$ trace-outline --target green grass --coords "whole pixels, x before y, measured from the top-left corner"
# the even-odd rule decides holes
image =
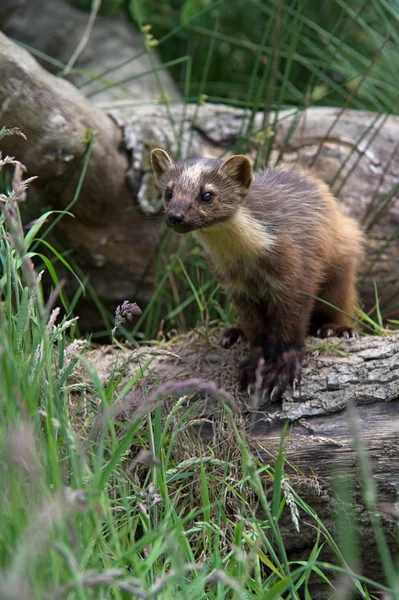
[[[369,590],[392,592],[392,598],[398,598],[397,577],[376,509],[376,494],[365,452],[359,447],[365,494],[387,584],[376,583],[356,572],[352,546],[327,529],[315,511],[296,492],[287,473],[283,432],[279,454],[266,465],[257,459],[222,394],[218,393],[223,411],[215,421],[218,438],[208,446],[201,446],[190,433],[192,414],[183,408],[185,401],[182,385],[168,386],[168,394],[176,398],[163,404],[150,393],[133,420],[118,418],[114,408],[137,381],[143,377],[152,357],[138,361],[136,374],[119,387],[124,370],[111,373],[105,383],[82,353],[82,348],[68,337],[74,323],[69,314],[60,319],[56,308],[60,299],[55,294],[51,305],[44,299],[40,280],[33,266],[35,240],[45,222],[44,218],[24,237],[19,214],[18,194],[6,185],[0,222],[0,256],[2,268],[0,292],[0,598],[120,599],[131,598],[223,599],[262,598],[268,600],[310,598],[311,578],[322,581],[334,591],[337,576],[345,575],[349,588],[357,589],[360,598],[373,598]],[[301,560],[291,561],[287,555],[279,519],[288,512],[294,529],[311,526],[318,531],[312,551]],[[200,310],[206,314],[206,302],[201,291],[191,289]],[[340,526],[344,526],[351,509],[343,496]],[[189,275],[178,256],[177,261],[185,277]],[[361,444],[353,417],[355,443]],[[323,554],[328,547],[330,560]]]

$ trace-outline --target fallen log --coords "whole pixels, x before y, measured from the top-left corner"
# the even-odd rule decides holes
[[[399,334],[384,336],[369,336],[347,340],[332,338],[330,342],[308,337],[300,390],[298,394],[287,390],[280,401],[270,404],[267,397],[255,397],[238,391],[236,376],[237,366],[248,351],[247,344],[239,343],[227,350],[220,347],[214,334],[210,339],[192,332],[159,347],[161,354],[154,356],[145,374],[145,387],[150,392],[166,383],[174,382],[187,385],[187,402],[196,404],[195,415],[210,414],[221,407],[216,394],[196,390],[196,381],[210,381],[229,395],[234,412],[251,416],[251,437],[267,441],[267,447],[272,452],[278,449],[284,421],[292,423],[291,437],[287,438],[286,450],[304,472],[316,472],[320,468],[320,476],[327,479],[331,476],[333,466],[339,466],[340,451],[344,466],[350,466],[352,462],[345,463],[352,442],[345,409],[349,403],[356,405],[361,421],[364,442],[372,448],[379,447],[381,462],[381,480],[388,484],[388,461],[384,461],[384,448],[392,447],[399,456],[399,411]],[[132,377],[137,369],[137,352],[125,351],[108,346],[103,346],[85,355],[98,369],[101,378],[105,384],[118,365],[128,364],[125,379]],[[334,448],[334,458],[326,456],[318,466],[311,455],[318,452],[317,447]],[[392,469],[392,490],[399,484],[399,467]],[[157,348],[144,348],[138,352],[147,359],[147,354],[157,354]],[[376,420],[376,427],[364,417],[369,412]],[[186,393],[184,386],[176,389],[181,396]],[[137,398],[137,392],[133,392],[132,399]]]
[[[249,433],[255,447],[265,459],[264,447],[272,457],[278,452],[282,429],[286,420],[291,423],[285,446],[288,460],[307,476],[315,475],[326,481],[330,480],[335,468],[355,469],[354,475],[358,475],[355,458],[356,453],[345,409],[348,403],[356,405],[362,439],[369,451],[374,465],[379,467],[375,477],[379,487],[388,494],[395,494],[399,483],[399,390],[399,333],[384,337],[372,336],[351,340],[332,339],[328,344],[316,338],[308,339],[303,371],[303,379],[299,395],[286,390],[281,401],[269,405],[267,398],[253,400],[245,393],[238,392],[236,377],[237,365],[248,350],[245,344],[239,344],[228,350],[219,347],[216,337],[207,340],[201,335],[190,333],[161,347],[170,352],[155,356],[145,374],[145,386],[149,393],[166,383],[177,382],[176,394],[187,395],[187,404],[191,406],[195,403],[193,417],[208,416],[221,408],[217,394],[210,395],[209,390],[198,391],[197,381],[210,381],[229,395],[236,414],[245,415],[250,425]],[[127,366],[125,381],[137,372],[137,353],[104,346],[85,355],[97,368],[104,385],[121,365]],[[156,348],[141,349],[139,354],[147,360],[147,354],[156,353]],[[137,403],[137,390],[126,401],[131,415],[130,400]]]

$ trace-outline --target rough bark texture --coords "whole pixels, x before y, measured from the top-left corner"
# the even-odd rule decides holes
[[[160,202],[152,180],[148,154],[152,147],[161,146],[176,154],[181,135],[183,155],[219,155],[236,144],[245,129],[246,112],[222,106],[180,107],[150,106],[112,110],[109,116],[94,107],[70,84],[45,72],[29,54],[0,35],[0,74],[2,85],[0,92],[0,125],[19,126],[29,136],[28,144],[15,136],[2,140],[3,151],[17,156],[26,164],[31,175],[38,174],[37,190],[46,192],[45,198],[56,208],[64,208],[71,200],[75,191],[85,146],[81,138],[87,129],[97,130],[97,136],[79,200],[73,208],[76,219],[62,219],[60,228],[65,246],[74,250],[73,256],[90,280],[101,301],[110,308],[127,297],[145,303],[150,296],[156,244],[161,231],[150,217],[159,212]],[[399,160],[395,153],[399,130],[399,119],[395,117],[378,117],[371,113],[347,111],[341,116],[336,108],[309,109],[305,114],[281,112],[277,125],[272,161],[280,151],[285,161],[297,160],[307,166],[321,145],[314,167],[315,172],[333,185],[346,212],[362,218],[374,197],[387,192],[396,184]],[[373,278],[377,279],[382,305],[394,308],[399,304],[399,290],[394,286],[398,271],[399,251],[397,239],[386,249],[384,243],[395,231],[398,224],[398,209],[394,195],[387,213],[368,233],[368,260],[378,259],[361,292],[367,308],[374,304]],[[249,154],[253,156],[263,138],[255,134],[251,140]],[[263,115],[255,115],[254,131],[261,131]]]
[[[396,531],[396,502],[399,479],[399,335],[371,337],[345,341],[334,339],[328,344],[312,337],[308,341],[301,393],[296,399],[287,391],[282,401],[271,405],[261,404],[260,410],[248,409],[253,400],[237,392],[235,375],[238,362],[248,350],[241,343],[229,350],[220,348],[217,336],[207,341],[202,334],[190,333],[163,347],[172,354],[155,356],[145,375],[145,384],[149,399],[157,397],[153,390],[165,389],[156,402],[165,401],[165,416],[177,398],[186,395],[193,427],[201,423],[201,436],[205,444],[210,444],[209,452],[216,458],[228,457],[232,471],[240,470],[241,453],[234,448],[237,443],[220,408],[220,400],[213,389],[201,390],[199,378],[214,383],[229,394],[237,423],[247,437],[253,451],[263,464],[272,464],[279,451],[283,426],[288,418],[290,422],[284,445],[286,456],[285,471],[293,487],[304,501],[310,505],[330,532],[335,535],[335,523],[337,476],[347,475],[352,485],[352,496],[348,508],[348,525],[355,528],[361,545],[363,574],[378,581],[383,580],[378,551],[361,491],[362,478],[353,430],[356,425],[368,454],[377,495],[378,512],[392,553],[398,554]],[[295,528],[289,508],[285,507],[280,523],[289,560],[299,560],[310,554],[318,534],[315,524],[304,512],[300,511],[300,531]],[[137,370],[137,352],[126,352],[110,347],[103,347],[85,354],[96,367],[105,386],[112,374],[128,364],[125,376],[127,381]],[[127,419],[142,405],[140,390],[133,390],[122,403]],[[312,590],[312,598],[328,598],[332,595],[315,581]],[[355,406],[355,417],[350,416],[345,409],[348,402]],[[162,385],[175,381],[174,393]],[[321,559],[335,560],[327,551]],[[141,363],[145,364],[150,357],[142,354]],[[153,347],[146,349],[150,354],[158,350]]]

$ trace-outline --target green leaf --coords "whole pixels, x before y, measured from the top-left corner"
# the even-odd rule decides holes
[[[18,313],[18,317],[16,329],[16,343],[17,351],[21,351],[24,335],[27,327],[27,323],[30,316],[28,310],[29,308],[30,292],[28,287],[24,287],[23,293],[21,302]]]
[[[48,218],[50,216],[54,214],[60,214],[67,215],[73,217],[73,214],[66,211],[48,211],[40,216],[34,223],[25,236],[25,248],[27,252],[37,234],[41,228]]]
[[[40,257],[49,273],[56,288],[59,284],[59,280],[56,272],[51,262],[46,256],[39,254],[36,255]],[[60,299],[66,311],[68,311],[67,302],[62,290],[59,291]]]
[[[79,285],[83,292],[84,294],[85,290],[85,289],[83,284],[81,280],[69,264],[55,248],[45,240],[38,237],[37,241],[40,242],[48,248],[64,266],[73,276],[77,281]],[[40,257],[43,258],[43,255],[39,254]]]

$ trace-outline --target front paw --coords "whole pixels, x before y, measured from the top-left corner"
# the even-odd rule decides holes
[[[221,339],[221,343],[222,347],[226,348],[230,348],[241,338],[246,338],[242,330],[236,327],[232,327],[224,331]]]
[[[271,359],[265,359],[262,353],[254,353],[241,363],[239,370],[239,388],[241,392],[246,390],[250,393],[256,389],[261,390],[267,394],[271,400],[277,400],[288,387],[292,387],[294,391],[299,387],[301,380],[301,376],[303,356],[303,352],[295,346],[287,346],[284,350],[277,354]]]
[[[302,369],[303,355],[302,351],[292,348],[283,352],[275,361],[271,361],[265,364],[262,374],[262,387],[267,393],[272,401],[280,398],[287,387],[291,387],[295,391],[300,386]]]

